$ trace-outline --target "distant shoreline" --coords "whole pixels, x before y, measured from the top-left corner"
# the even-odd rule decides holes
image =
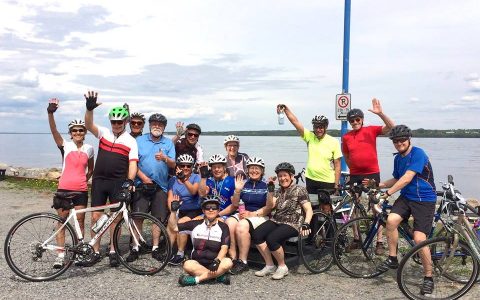
[[[420,129],[413,130],[413,137],[418,138],[480,138],[480,129],[452,129],[442,130],[424,129],[420,128]],[[240,136],[297,136],[298,134],[296,130],[260,130],[258,131],[212,131],[202,132],[202,135],[209,136],[224,136],[232,134]],[[24,135],[27,134],[31,135],[52,134],[50,133],[36,133],[14,132],[0,132],[0,134]],[[327,132],[334,137],[340,137],[340,130],[332,129]],[[169,135],[175,135],[175,132],[165,132]]]

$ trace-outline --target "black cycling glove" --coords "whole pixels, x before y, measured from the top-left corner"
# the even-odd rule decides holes
[[[210,271],[215,272],[218,270],[220,264],[220,260],[217,258],[215,258],[207,267]]]
[[[275,189],[275,185],[273,181],[271,181],[267,184],[267,188],[268,192],[274,192]]]
[[[210,173],[207,166],[201,166],[200,169],[201,178],[207,178],[209,177],[209,173]]]
[[[91,111],[95,109],[100,104],[97,104],[97,95],[92,92],[92,93],[87,96],[85,96],[86,100],[86,109],[89,111]]]
[[[53,114],[57,109],[58,108],[58,104],[54,103],[49,103],[48,108],[47,106],[47,111],[49,114]]]
[[[310,230],[311,228],[310,224],[308,223],[304,223],[301,225],[301,229],[304,230]]]
[[[171,210],[174,212],[178,210],[180,206],[180,201],[172,201],[171,206]]]
[[[122,185],[122,188],[126,188],[127,189],[134,185],[134,181],[130,179],[126,179]]]
[[[187,177],[186,176],[183,171],[181,171],[176,174],[177,179],[182,180],[180,181],[185,181],[183,180]]]

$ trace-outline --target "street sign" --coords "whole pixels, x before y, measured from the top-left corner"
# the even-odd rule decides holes
[[[350,111],[351,107],[351,94],[337,94],[336,96],[336,100],[335,107],[336,107],[335,111],[335,115],[337,120],[346,120],[347,118],[347,113]]]

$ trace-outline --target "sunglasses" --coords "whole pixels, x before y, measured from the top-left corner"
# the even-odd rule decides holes
[[[348,120],[349,124],[350,122],[351,124],[357,122],[355,123],[360,123],[362,119],[360,118],[356,118]]]
[[[199,135],[199,134],[189,132],[186,134],[190,137],[197,137],[198,139]]]
[[[325,129],[326,127],[327,126],[319,125],[313,125],[313,128],[316,129]]]
[[[131,125],[136,126],[142,126],[144,123],[141,121],[131,121],[131,123],[130,121]]]
[[[122,120],[112,120],[109,122],[113,125],[121,125],[125,122]]]
[[[399,139],[394,139],[392,140],[393,144],[402,143],[406,142],[408,139],[409,138],[397,138]]]
[[[189,165],[177,165],[178,168],[182,169],[183,168],[187,168],[189,169],[193,166]]]
[[[70,132],[73,133],[78,133],[76,132],[80,133],[84,133],[86,131],[83,129],[71,129]]]
[[[213,211],[218,210],[218,206],[216,205],[207,205],[202,208],[206,211]]]

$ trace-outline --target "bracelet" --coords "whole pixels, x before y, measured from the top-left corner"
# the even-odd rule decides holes
[[[388,189],[385,193],[388,197],[389,197],[392,195],[388,193]]]

